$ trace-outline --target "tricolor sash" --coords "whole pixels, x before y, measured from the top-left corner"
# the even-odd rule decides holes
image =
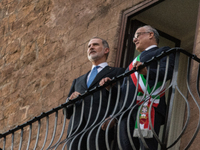
[[[151,103],[153,100],[153,106],[151,110],[151,119],[152,125],[154,128],[155,110],[154,108],[158,106],[160,101],[160,98],[165,94],[164,91],[166,89],[161,89],[162,85],[162,82],[158,82],[155,89],[154,87],[150,88],[148,84],[146,89],[146,80],[144,76],[136,71],[132,75],[131,73],[131,78],[136,87],[137,86],[137,82],[139,82],[138,85],[137,104],[141,105],[145,100],[145,102],[142,106],[139,107],[140,112],[139,112],[139,123],[141,131],[142,134],[144,138],[151,138],[153,137],[153,133],[151,130],[151,128],[149,122],[149,112]],[[135,127],[133,135],[135,137],[139,137],[139,133],[137,123],[137,118],[136,120]],[[140,55],[138,55],[129,66],[129,70],[133,69],[133,65],[136,61],[140,61]],[[143,108],[140,109],[140,107],[141,107]],[[145,97],[144,95],[145,93]]]

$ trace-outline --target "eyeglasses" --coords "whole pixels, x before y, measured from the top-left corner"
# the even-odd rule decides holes
[[[146,33],[151,33],[149,32],[139,32],[135,34],[137,35],[133,37],[133,40],[137,39],[138,37],[139,39],[139,36]]]

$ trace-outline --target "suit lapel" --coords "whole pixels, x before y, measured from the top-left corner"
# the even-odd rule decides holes
[[[87,77],[90,71],[89,72],[83,75],[80,82],[82,87],[87,90],[88,89],[87,86]]]
[[[98,83],[96,82],[100,82],[101,79],[107,75],[105,74],[107,74],[113,70],[113,68],[109,66],[107,66],[101,70],[97,75],[91,84],[89,88],[96,84]]]

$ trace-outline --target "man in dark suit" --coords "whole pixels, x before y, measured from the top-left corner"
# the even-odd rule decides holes
[[[145,93],[145,91],[150,93],[153,91],[148,91],[144,85],[142,89],[142,84],[145,85],[147,74],[147,68],[146,67],[132,74],[128,77],[130,82],[128,87],[127,86],[127,78],[124,78],[123,83],[121,87],[121,106],[126,106],[122,109],[126,110],[132,103],[132,107],[138,104],[133,110],[131,114],[129,127],[130,129],[131,139],[129,140],[128,136],[127,127],[127,114],[123,118],[120,124],[120,128],[119,132],[121,147],[124,150],[131,150],[132,148],[130,140],[132,140],[134,144],[136,149],[146,150],[146,149],[141,141],[138,137],[139,134],[136,128],[135,129],[137,115],[139,106],[141,105],[140,101],[145,100],[141,98]],[[158,32],[155,29],[148,25],[136,29],[135,35],[133,41],[135,45],[137,51],[142,53],[136,58],[133,61],[129,66],[126,71],[131,70],[134,66],[137,71],[139,67],[145,62],[149,60],[153,57],[158,55],[162,52],[171,49],[167,47],[158,48],[159,36]],[[153,115],[154,121],[152,121],[154,124],[154,129],[158,136],[160,127],[164,123],[165,119],[166,111],[166,107],[165,96],[161,95],[159,99],[154,101],[155,105],[153,104],[152,110],[155,111],[155,115]],[[154,89],[157,71],[159,68],[159,75],[158,82],[161,83],[163,82],[165,73],[166,65],[166,56],[160,60],[160,66],[158,69],[157,66],[158,62],[156,60],[150,64],[149,71],[149,76],[148,83],[149,89]],[[142,132],[146,133],[142,136],[146,136],[145,141],[150,150],[157,150],[158,146],[158,143],[151,131],[145,128]],[[175,56],[172,53],[169,58],[169,67],[167,73],[167,80],[171,79],[172,77]],[[142,107],[144,111],[148,112],[151,98],[146,100],[145,107]],[[100,85],[102,85],[109,80],[109,78],[105,78],[101,80]],[[127,101],[124,101],[127,89],[129,89]],[[139,81],[140,88],[136,91],[137,81]],[[138,98],[134,99],[135,91],[137,92],[137,97]],[[139,113],[144,116],[148,118],[148,115],[143,114]],[[137,78],[138,73],[140,77],[140,81]],[[140,126],[142,121],[144,122],[144,118],[140,121]],[[149,120],[145,118],[145,123]],[[151,97],[155,96],[152,93]],[[147,136],[145,134],[151,134]]]
[[[157,47],[159,40],[159,35],[157,31],[155,29],[148,25],[142,27],[138,28],[133,39],[134,44],[135,42],[136,50],[142,53],[136,59],[136,60],[131,63],[128,70],[129,70],[135,66],[137,71],[140,65],[142,65],[142,63],[147,61],[151,59],[152,57],[157,56],[164,51],[171,49],[169,47],[165,47],[159,48]],[[154,121],[154,129],[158,136],[159,134],[160,126],[164,123],[165,119],[166,111],[166,107],[165,96],[163,95],[158,99],[158,101],[154,100],[155,106],[151,109],[155,110]],[[155,86],[155,82],[158,68],[159,70],[158,82],[162,83],[164,79],[165,72],[166,66],[166,61],[167,57],[165,57],[160,60],[160,66],[161,67],[157,68],[157,64],[158,62],[156,60],[151,63],[149,67],[149,75],[148,84],[150,90],[151,88]],[[158,146],[157,140],[153,136],[151,137],[152,136],[145,138],[146,143],[150,150],[157,150]],[[167,73],[167,80],[171,79],[173,74],[174,62],[175,57],[172,53],[169,58],[169,67]],[[131,129],[132,135],[134,134],[135,122],[138,111],[138,107],[132,113],[130,129]],[[142,150],[146,149],[137,135],[133,138],[133,142],[137,150],[141,147]],[[123,141],[125,137],[128,140],[128,136],[126,130],[126,119],[125,117],[123,122],[122,120],[121,130]],[[133,78],[133,74],[132,76],[129,76],[130,80],[130,84],[129,87],[130,91],[135,91],[135,90],[137,83],[137,78],[135,82]],[[145,78],[143,78],[146,82],[147,73],[147,69],[146,67],[141,70],[137,72]],[[128,95],[127,104],[130,105],[131,101],[132,101],[134,96],[134,92],[129,92]],[[131,149],[131,147],[130,142],[125,143],[125,141],[122,145],[123,149]],[[125,79],[122,86],[122,94],[124,94],[126,90],[126,79]],[[146,89],[141,89],[141,94],[143,95]],[[140,85],[140,81],[143,82],[140,79],[139,83]],[[146,109],[148,107],[149,107],[147,103],[147,105]],[[137,102],[138,100],[138,96],[137,96]],[[152,96],[153,98],[153,93]],[[136,99],[135,102],[136,104]]]
[[[67,149],[72,150],[78,149],[78,144],[81,148],[81,150],[87,149],[87,141],[89,141],[89,149],[95,149],[95,143],[96,133],[97,127],[92,133],[87,130],[89,127],[91,131],[94,128],[90,128],[94,121],[97,125],[104,117],[109,117],[115,105],[115,99],[110,99],[110,106],[106,115],[106,112],[108,104],[108,96],[109,92],[103,88],[102,93],[102,98],[100,98],[100,92],[98,91],[93,94],[93,96],[88,96],[81,101],[76,103],[74,106],[67,107],[67,118],[70,119],[68,130],[68,137]],[[99,85],[99,81],[103,78],[108,77],[112,78],[124,72],[124,68],[116,68],[108,66],[107,61],[106,63],[109,52],[109,47],[108,42],[98,37],[94,37],[89,41],[88,46],[87,55],[92,64],[92,70],[87,73],[74,80],[71,87],[67,100],[71,100],[75,98],[80,94],[84,93],[85,91],[93,88]],[[105,140],[105,131],[101,130],[99,136],[98,140],[98,144],[100,149],[106,149]],[[91,77],[95,75],[92,74],[96,71],[97,74],[91,82]],[[110,142],[112,139],[113,135],[109,139]],[[99,116],[96,115],[99,110]],[[113,132],[112,128],[109,132]],[[87,131],[88,132],[83,132],[83,130]],[[82,133],[77,136],[78,133]],[[91,133],[89,138],[89,134]]]

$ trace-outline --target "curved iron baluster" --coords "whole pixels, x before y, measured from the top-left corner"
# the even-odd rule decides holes
[[[73,110],[73,115],[72,118],[73,116],[72,120],[73,119],[70,131],[68,135],[69,137],[68,136],[69,139],[75,135],[78,131],[80,127],[83,120],[83,116],[84,106],[84,99],[82,102],[81,113],[80,120],[77,128],[72,134],[72,131],[74,123],[76,111],[77,108],[75,104],[73,107],[74,112]]]
[[[25,150],[29,150],[30,143],[31,139],[32,131],[32,122],[29,126],[29,136],[28,140],[27,149]]]
[[[185,97],[178,87],[177,85],[176,88],[181,95],[184,99],[187,105],[186,104],[187,108],[187,112],[188,112],[185,124],[183,127],[183,128],[180,134],[174,142],[169,146],[166,148],[168,149],[174,146],[179,140],[182,136],[186,129],[189,122],[190,112],[190,107],[186,97]]]
[[[154,128],[153,128],[151,120],[149,120],[150,122],[149,123],[151,127],[151,129],[153,133],[153,134],[160,145],[164,150],[163,144],[164,145],[159,138],[155,132]],[[171,83],[168,87],[168,88],[165,89],[165,91],[161,92],[158,96],[164,93],[168,90],[169,90],[172,85]],[[150,113],[153,105],[154,100],[155,101],[157,97],[155,97],[151,103],[149,111]],[[150,117],[150,116],[149,115],[149,117]]]
[[[40,118],[38,121],[38,130],[35,144],[34,149],[35,150],[36,150],[36,149],[38,142],[40,130],[41,125]]]
[[[118,121],[117,130],[117,140],[118,146],[120,150],[122,149],[120,138],[120,125],[122,118],[123,114],[122,114],[119,119]],[[126,82],[127,86],[127,89],[125,95],[125,99],[124,97],[125,101],[123,104],[122,108],[120,109],[120,113],[123,109],[124,107],[125,109],[125,105],[127,101],[129,89],[128,86],[129,88],[129,77],[125,77],[127,78],[127,84]]]
[[[122,113],[120,117],[119,118],[117,126],[117,143],[120,150],[122,149],[122,147],[120,137],[120,127],[122,118],[125,113]],[[125,78],[127,78],[126,87],[126,91],[123,104],[121,108],[122,109],[120,109],[118,114],[120,114],[123,110],[125,108],[126,104],[128,98],[129,88],[128,89],[130,82],[129,84],[130,80],[129,82],[129,77],[129,76]]]
[[[102,120],[103,122],[105,120],[107,115],[108,115],[110,105],[112,92],[112,88],[110,88],[108,100],[106,111]],[[96,150],[99,150],[99,146],[98,141],[99,136],[102,124],[98,127],[98,129],[96,134],[96,138],[95,142],[96,146]]]
[[[133,106],[132,108],[130,106],[129,109],[131,108],[131,110],[130,111],[128,115],[127,122],[127,131],[129,140],[133,149],[137,149],[135,147],[131,136],[132,136],[134,135],[131,135],[130,126],[129,127],[130,123],[130,120],[132,113],[133,112],[135,107],[140,104],[135,104],[134,108]],[[138,75],[137,87],[136,85],[135,94],[133,100],[133,102],[131,106],[133,105],[135,100],[137,100],[137,94],[139,93],[137,93],[139,85],[139,80],[141,80],[140,76],[139,75],[138,73],[137,77]],[[147,69],[147,79],[146,83],[149,83],[148,82],[149,78],[149,70],[150,70],[148,66]],[[140,103],[142,102],[147,92],[147,90],[144,92],[144,93],[142,97],[142,101]],[[145,89],[147,89],[147,88],[148,84],[145,85]],[[138,129],[140,130],[140,128],[138,125]]]
[[[165,69],[165,73],[162,85],[159,92],[157,93],[159,93],[152,101],[149,108],[149,112],[151,112],[153,104],[157,97],[163,94],[163,92],[164,94],[166,90],[165,90],[162,92],[161,92],[164,88],[165,87],[168,73],[169,63],[169,56],[167,56]],[[155,138],[160,145],[162,145],[162,143],[155,131],[152,124],[151,117],[151,113],[149,113],[148,116],[149,120],[149,124],[151,128],[151,132],[152,131]],[[159,68],[157,72],[157,77],[159,76],[160,65],[160,61],[159,60],[157,67],[158,68]],[[155,88],[158,80],[158,78],[157,78],[156,78],[156,82],[154,86]],[[152,93],[153,93],[155,89],[153,89],[151,94],[150,95],[152,95]]]
[[[75,117],[76,111],[76,105],[74,103],[73,107],[73,111],[72,116],[70,119],[72,123],[71,126],[70,130],[68,134],[69,137],[72,133],[73,128],[74,124]],[[77,131],[76,129],[75,133]],[[80,121],[79,124],[80,126]],[[83,106],[83,103],[82,104]],[[81,112],[81,114],[82,114],[82,113]],[[81,117],[82,119],[82,116]]]
[[[172,147],[179,141],[186,129],[189,122],[190,113],[189,102],[188,103],[187,99],[180,90],[177,85],[177,84],[176,82],[175,86],[178,91],[184,99],[187,105],[186,104],[187,108],[187,113],[188,111],[186,121],[184,126],[180,134],[176,140],[169,146],[166,148],[168,149]],[[189,70],[189,66],[188,64],[188,68]]]
[[[187,73],[188,71],[187,78],[187,84],[188,90],[194,101],[197,107],[198,107],[199,113],[200,114],[200,108],[198,103],[191,91],[189,83],[190,73],[191,59],[192,58],[189,58],[188,63],[188,69]],[[198,132],[200,127],[200,115],[199,116],[198,125],[197,126],[194,134],[192,138],[188,144],[185,149],[188,149],[194,140],[197,135]]]
[[[100,90],[100,92],[99,105],[97,115],[97,116],[93,123],[90,127],[92,127],[94,125],[95,125],[96,121],[97,122],[99,114],[100,114],[102,103],[102,90]],[[88,133],[87,142],[87,150],[89,147],[89,140],[92,134],[93,130],[94,129],[91,129],[92,130]],[[89,127],[85,133],[90,129],[90,128]],[[84,134],[83,134],[81,138],[83,138]],[[94,128],[95,130],[95,127],[93,127]]]
[[[64,133],[64,131],[66,123],[66,109],[68,108],[64,107],[66,108],[63,108],[64,117],[62,130],[61,133],[60,137],[59,138],[55,144],[53,144],[55,145],[51,147],[51,149],[55,147],[55,150],[56,150],[59,145],[59,143]]]
[[[137,103],[130,111],[127,118],[127,130],[129,141],[133,149],[136,150],[135,146],[132,139],[133,134],[133,132],[131,136],[130,127],[130,120],[132,113],[137,105]],[[136,93],[137,93],[137,92],[136,91]]]
[[[118,137],[117,139],[119,148],[122,149],[120,137],[120,130],[121,122],[123,118],[124,115],[129,111],[130,111],[129,114],[128,118],[126,119],[129,121],[130,115],[132,112],[132,110],[139,104],[134,105],[136,99],[137,93],[136,91],[133,98],[133,99],[129,107],[123,111],[121,110],[124,109],[127,102],[128,92],[129,94],[129,87],[128,89],[130,80],[129,75],[127,78],[127,85],[126,87],[127,91],[126,89],[125,99],[124,103],[120,111],[116,116],[121,115],[118,122],[117,131]],[[131,138],[130,131],[130,126],[128,126],[131,123],[129,122],[128,121],[127,127],[128,137],[130,139],[128,139],[130,142],[133,149],[135,149],[135,147]],[[137,82],[137,85],[135,91],[139,90],[138,89],[139,82]],[[133,68],[132,70],[134,70]]]
[[[84,129],[83,127],[82,131],[80,131],[76,136],[75,134],[75,138],[74,136],[72,140],[71,140],[69,149],[71,149],[71,147],[75,139],[82,133],[83,133],[89,124],[89,123],[91,116],[93,101],[93,95],[91,95],[91,100],[89,114],[88,119],[86,123]],[[81,146],[79,146],[81,142],[81,141],[80,140],[78,144],[78,148]],[[83,109],[84,111],[84,106]],[[84,113],[83,111],[82,113]]]
[[[67,142],[65,142],[62,148],[62,150],[64,150],[67,145]]]
[[[6,137],[4,137],[3,144],[3,150],[5,150],[6,141]]]
[[[113,121],[116,119],[113,117],[115,114],[119,105],[120,95],[120,81],[118,81],[117,84],[118,85],[117,88],[117,94],[115,106],[113,111],[111,115],[110,116],[110,120],[106,129],[105,136],[106,142],[106,146],[107,150],[110,150],[109,144],[108,140],[109,142],[108,135],[109,129],[112,122]]]
[[[167,145],[167,140],[169,139],[167,139],[169,132],[170,125],[171,121],[172,110],[171,110],[173,105],[175,94],[175,89],[177,84],[178,70],[179,62],[180,52],[178,52],[176,53],[175,62],[173,74],[172,80],[171,82],[172,86],[172,90],[171,97],[169,101],[169,110],[168,115],[167,122],[165,126],[166,126],[165,133],[164,145]]]
[[[116,103],[112,113],[111,116],[114,116],[116,114],[118,107],[118,106],[120,99],[120,90],[121,84],[119,80],[117,83],[118,87],[117,85],[117,92]]]
[[[110,120],[107,126],[105,134],[106,146],[107,150],[110,150],[110,146],[108,141],[109,141],[108,137],[109,131],[111,129],[109,129],[112,122],[113,121],[115,121],[115,118],[111,117],[112,118],[108,120]]]
[[[47,148],[48,150],[49,148],[52,144],[54,140],[56,132],[57,124],[58,115],[58,111],[56,111],[55,114],[55,120],[53,133],[52,138],[50,142],[48,147]]]
[[[44,142],[42,147],[41,150],[43,150],[46,143],[47,138],[48,134],[49,122],[49,115],[47,115],[46,118],[46,130]]]
[[[83,117],[84,105],[84,100],[82,100],[81,113],[80,119],[77,129],[72,133],[73,126],[74,122],[74,118],[76,117],[74,117],[76,113],[76,106],[74,103],[73,110],[72,123],[70,131],[67,138],[64,140],[60,142],[60,144],[65,143],[63,146],[62,150],[64,150],[64,149],[67,145],[67,144],[70,140],[76,136],[75,133],[76,135],[76,133],[79,129],[81,125]],[[78,133],[79,135],[83,130]]]
[[[122,147],[120,137],[120,126],[122,118],[124,114],[122,114],[119,119],[118,121],[117,130],[117,141],[119,149],[120,150],[122,150]]]
[[[13,150],[14,144],[14,133],[12,133],[12,139],[11,146],[11,150]]]
[[[19,146],[19,150],[21,150],[23,137],[23,127],[21,130],[20,141]]]

